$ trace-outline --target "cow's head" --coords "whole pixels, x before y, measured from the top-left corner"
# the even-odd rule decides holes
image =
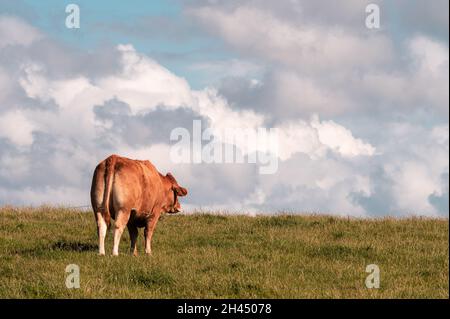
[[[175,213],[182,212],[181,206],[178,200],[178,197],[187,195],[187,189],[179,185],[176,180],[171,173],[167,173],[165,177],[164,175],[163,181],[165,192],[165,202],[163,206],[164,211],[168,213],[174,214]]]

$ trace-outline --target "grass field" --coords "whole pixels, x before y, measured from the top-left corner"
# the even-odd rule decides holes
[[[369,220],[311,216],[254,217],[209,215],[205,214],[165,216],[158,224],[153,241],[153,256],[143,255],[143,237],[141,228],[138,248],[140,255],[134,258],[128,254],[129,238],[126,231],[122,238],[119,257],[111,257],[112,240],[111,231],[107,236],[107,256],[98,256],[96,227],[92,213],[58,208],[0,208],[0,298],[418,298],[449,298],[449,225],[447,219],[391,219]],[[65,267],[69,264],[77,264],[80,268],[80,289],[67,289],[65,285],[66,276]],[[380,289],[367,289],[365,283],[367,264],[377,264],[380,269]]]

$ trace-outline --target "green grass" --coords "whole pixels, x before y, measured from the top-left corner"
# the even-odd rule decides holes
[[[126,231],[120,245],[121,256],[111,257],[112,240],[111,231],[107,236],[107,256],[98,256],[96,228],[93,213],[57,208],[0,208],[0,298],[449,298],[449,253],[448,220],[414,218],[408,219],[383,219],[373,220],[338,218],[326,216],[289,216],[265,217],[223,216],[202,214],[165,216],[158,224],[153,240],[153,256],[144,256],[142,228],[139,235],[139,257],[133,257],[128,254],[129,238]],[[65,266],[76,263],[80,267],[81,289],[67,289],[65,285]],[[381,289],[367,289],[364,284],[367,274],[364,270],[368,264],[377,264],[381,272]]]

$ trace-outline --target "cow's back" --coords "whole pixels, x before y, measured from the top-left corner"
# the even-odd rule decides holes
[[[148,215],[154,213],[161,201],[162,191],[162,185],[159,173],[153,165],[147,161],[133,160],[121,157],[117,157],[115,164],[113,184],[111,192],[112,203],[111,208],[111,214],[114,218],[115,214],[120,210],[127,212],[134,211],[136,217],[143,215]]]

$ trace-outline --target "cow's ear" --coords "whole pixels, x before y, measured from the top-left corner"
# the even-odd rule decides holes
[[[187,189],[178,185],[174,185],[174,187],[173,188],[177,195],[178,196],[186,196],[187,194]]]
[[[169,179],[170,182],[173,183],[177,183],[173,175],[169,172],[166,174],[166,178]]]
[[[187,189],[183,187],[179,186],[176,180],[173,175],[170,172],[166,174],[166,177],[171,181],[172,185],[172,189],[176,192],[177,196],[186,196],[187,194]]]

